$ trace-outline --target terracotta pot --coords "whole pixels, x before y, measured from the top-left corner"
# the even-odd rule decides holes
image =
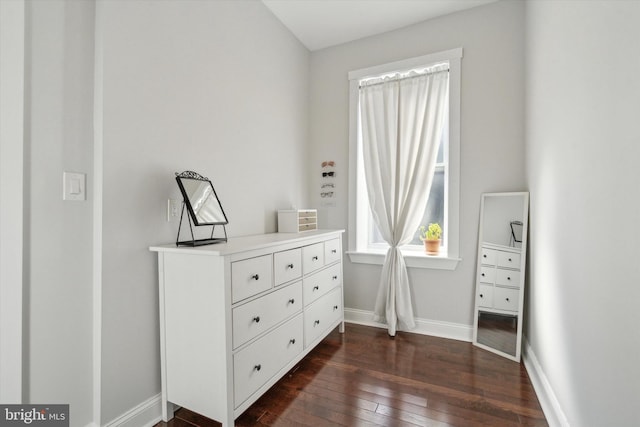
[[[441,241],[442,240],[439,239],[435,240],[424,240],[425,248],[426,253],[429,255],[438,255]]]

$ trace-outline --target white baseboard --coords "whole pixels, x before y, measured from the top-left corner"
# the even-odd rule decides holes
[[[536,356],[525,337],[523,337],[523,361],[545,416],[550,427],[571,427],[554,392]]]
[[[462,341],[471,342],[473,337],[473,329],[471,325],[466,325],[418,318],[416,320],[416,328],[408,332],[445,338]],[[373,321],[373,312],[363,310],[348,308],[344,308],[345,322],[387,329],[388,327],[384,324]]]
[[[153,426],[162,420],[161,397],[161,393],[143,402],[105,425],[104,427],[151,427]]]

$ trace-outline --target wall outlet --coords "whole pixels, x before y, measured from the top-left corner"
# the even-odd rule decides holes
[[[176,199],[168,199],[167,202],[167,222],[169,222],[178,218],[180,214],[181,202],[180,200]]]

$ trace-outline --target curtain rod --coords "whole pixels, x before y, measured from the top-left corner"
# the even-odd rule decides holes
[[[369,80],[374,80],[380,78],[384,79],[384,77],[375,77],[368,79],[364,79],[360,82],[358,88],[375,86],[390,82],[395,82],[410,79],[416,78],[429,75],[440,73],[449,73],[449,68],[442,70],[431,71],[415,75],[411,75],[395,78],[390,79],[385,81],[385,80],[379,82],[367,84],[366,81]]]

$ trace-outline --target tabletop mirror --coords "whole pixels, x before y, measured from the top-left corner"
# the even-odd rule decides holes
[[[198,246],[205,245],[227,241],[227,237],[225,225],[229,223],[211,181],[207,178],[193,171],[186,171],[181,173],[176,173],[176,181],[183,197],[183,204],[178,231],[178,235],[176,241],[176,245],[191,246]],[[180,241],[180,232],[184,215],[185,209],[188,211],[187,218],[192,239],[188,240]],[[210,237],[195,239],[194,226],[198,227],[203,226],[212,226]],[[224,234],[224,237],[214,238],[215,225],[222,225]]]
[[[473,344],[518,362],[521,356],[523,302],[524,296],[529,196],[527,192],[514,192],[512,193],[487,193],[482,196],[480,220],[476,282]]]

